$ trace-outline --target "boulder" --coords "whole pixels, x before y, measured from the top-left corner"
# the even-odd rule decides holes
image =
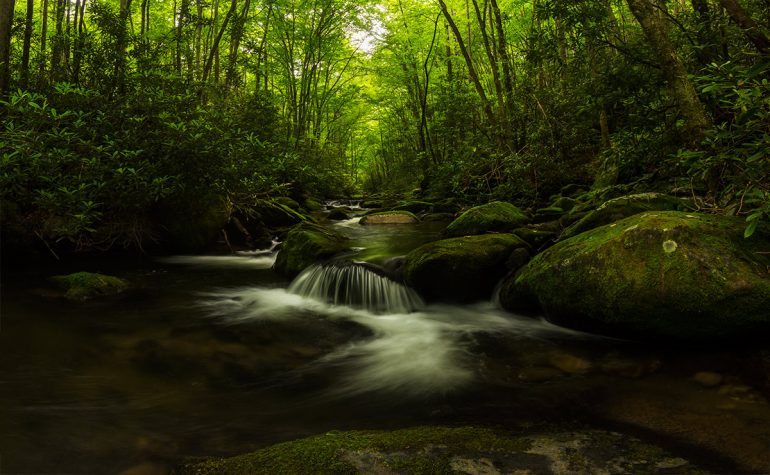
[[[324,205],[315,199],[311,198],[309,198],[305,200],[303,204],[305,209],[312,212],[321,211],[324,209]]]
[[[606,201],[595,209],[590,211],[568,227],[561,235],[561,239],[566,239],[599,226],[607,224],[641,212],[654,211],[687,210],[686,202],[679,198],[659,193],[652,192],[627,195],[611,199]],[[586,212],[580,207],[573,209],[573,213]]]
[[[742,237],[746,222],[739,218],[672,211],[643,213],[600,227],[558,243],[535,257],[517,274],[506,279],[501,287],[500,300],[503,307],[512,311],[543,311],[554,322],[575,328],[626,337],[690,340],[714,340],[770,332],[770,253],[770,229],[761,226],[749,240]]]
[[[330,220],[345,220],[350,219],[350,215],[343,209],[342,209],[336,208],[338,209],[333,209],[328,213],[327,218]]]
[[[530,245],[534,249],[539,249],[546,244],[552,241],[556,238],[556,233],[551,231],[537,229],[523,228],[518,228],[513,231],[514,234],[522,239]]]
[[[372,213],[365,216],[358,222],[362,225],[385,224],[410,224],[418,222],[419,220],[413,213],[406,211],[386,211],[382,212]]]
[[[528,217],[517,207],[509,203],[497,201],[474,207],[466,211],[451,223],[444,232],[444,237],[457,237],[483,234],[489,232],[503,232],[510,231],[527,223]]]
[[[414,250],[407,255],[403,268],[405,282],[417,290],[427,299],[466,302],[490,298],[497,283],[507,272],[506,261],[517,248],[528,248],[527,244],[518,237],[508,234],[488,234],[479,236],[472,236],[442,240],[426,244]]]
[[[289,197],[281,196],[282,197],[277,197],[272,200],[278,204],[284,205],[295,211],[300,211],[302,207],[297,201]]]
[[[97,273],[85,272],[78,272],[73,274],[52,276],[49,280],[60,288],[65,292],[64,296],[69,300],[82,301],[98,297],[113,295],[117,294],[129,288],[129,283],[122,279],[115,277]]]
[[[304,222],[294,227],[289,231],[281,249],[276,257],[274,269],[281,274],[291,277],[295,276],[308,266],[318,261],[323,260],[348,249],[347,238],[334,231],[312,223]]]
[[[675,473],[706,473],[698,467],[656,446],[624,434],[598,430],[531,430],[527,433],[502,432],[480,427],[457,427],[424,426],[390,431],[329,431],[318,435],[265,447],[250,453],[227,458],[212,458],[189,462],[173,472],[182,475],[276,474],[408,474],[425,473],[438,474],[461,473],[484,474],[517,473],[636,473],[654,474]]]
[[[564,214],[564,210],[561,208],[552,206],[552,207],[541,208],[536,210],[532,220],[535,223],[542,223],[557,220]]]

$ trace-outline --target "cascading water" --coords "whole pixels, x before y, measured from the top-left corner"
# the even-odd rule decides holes
[[[360,308],[379,313],[408,313],[423,308],[424,303],[415,291],[380,274],[371,264],[348,262],[335,262],[312,266],[304,270],[290,285],[289,292],[334,304]]]

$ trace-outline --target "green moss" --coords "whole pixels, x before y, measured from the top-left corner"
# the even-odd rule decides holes
[[[561,242],[538,255],[515,277],[505,281],[501,293],[501,302],[506,309],[530,311],[535,303],[553,319],[571,326],[627,335],[687,339],[714,339],[770,329],[770,314],[767,310],[770,299],[770,279],[768,275],[770,235],[765,229],[751,239],[743,239],[744,220],[736,218],[670,211],[642,213],[592,230]]]
[[[469,209],[448,226],[444,233],[445,237],[457,237],[483,234],[491,231],[496,232],[509,231],[521,226],[528,221],[527,217],[520,209],[509,203],[496,201]]]
[[[292,277],[298,274],[304,269],[314,263],[332,256],[348,249],[347,239],[335,231],[309,222],[304,222],[294,227],[290,230],[276,259],[275,270],[284,275]]]
[[[376,212],[368,214],[362,218],[359,222],[361,225],[374,224],[409,224],[418,222],[419,220],[414,214],[408,211],[386,211],[382,212]]]
[[[449,447],[452,452],[500,451],[513,452],[525,452],[532,444],[526,438],[501,436],[489,429],[466,427],[459,428],[437,427],[418,427],[393,431],[354,431],[342,432],[334,431],[321,435],[274,445],[248,454],[225,459],[217,458],[185,466],[178,471],[179,475],[240,474],[353,474],[362,472],[354,464],[349,455],[364,454],[377,454],[386,468],[402,473],[451,473],[449,458],[444,450],[434,453],[431,449],[436,446]]]
[[[574,208],[571,214],[575,215],[589,211],[563,232],[561,238],[566,239],[594,228],[646,211],[658,211],[681,210],[687,209],[687,204],[681,199],[664,194],[651,192],[623,196],[606,201],[595,209],[589,210],[580,206]]]
[[[456,301],[471,301],[489,298],[495,285],[508,272],[505,263],[516,248],[529,248],[526,243],[516,236],[508,234],[489,234],[447,239],[426,244],[410,252],[406,257],[404,265],[404,275],[407,283],[428,299]]]
[[[286,206],[291,209],[297,211],[301,210],[301,205],[293,199],[288,197],[277,197],[273,199],[275,203]]]
[[[408,211],[412,213],[418,213],[427,212],[431,210],[434,204],[428,202],[422,201],[401,201],[396,206],[391,209],[397,211]]]
[[[555,232],[526,228],[518,228],[513,231],[513,234],[519,237],[535,249],[539,249],[548,242],[554,240],[556,236]]]
[[[277,200],[255,200],[249,207],[248,213],[253,215],[261,220],[267,227],[285,227],[294,225],[309,220],[309,218]]]
[[[312,198],[308,198],[308,199],[304,201],[304,206],[307,210],[312,212],[324,210],[324,206],[318,201]]]
[[[129,285],[127,281],[116,277],[96,273],[84,272],[78,272],[73,274],[53,276],[49,280],[66,291],[65,297],[71,300],[81,301],[97,297],[117,294],[127,289]]]

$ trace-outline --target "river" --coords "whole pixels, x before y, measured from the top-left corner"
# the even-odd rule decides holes
[[[503,313],[491,301],[462,306],[426,305],[404,293],[394,305],[330,304],[310,285],[293,284],[270,270],[275,254],[265,251],[225,256],[177,256],[160,260],[87,266],[129,279],[136,288],[114,298],[75,304],[50,295],[41,269],[4,273],[0,331],[0,473],[161,473],[185,459],[215,455],[234,455],[281,441],[335,429],[400,428],[423,424],[470,424],[497,427],[525,427],[549,424],[561,427],[586,426],[623,430],[654,441],[712,470],[752,470],[770,456],[770,410],[757,369],[768,348],[684,348],[638,344],[575,332],[538,319]],[[437,224],[360,226],[355,219],[333,224],[352,239],[350,259],[379,263],[438,237]],[[402,291],[365,272],[366,288],[378,287],[376,300]],[[711,389],[693,380],[694,373],[716,371],[725,382]],[[719,426],[716,436],[706,433]]]

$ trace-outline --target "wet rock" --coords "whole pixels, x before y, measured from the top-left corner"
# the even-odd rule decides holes
[[[274,445],[251,453],[226,459],[214,458],[180,467],[179,475],[304,473],[360,473],[375,474],[420,473],[536,474],[545,473],[637,473],[654,474],[675,472],[692,474],[705,473],[696,466],[653,445],[619,433],[594,430],[550,432],[527,435],[510,435],[475,427],[419,427],[392,431],[368,431],[328,432],[324,434]]]
[[[643,360],[630,359],[614,356],[609,356],[602,361],[600,365],[601,370],[606,374],[619,377],[631,379],[638,379],[645,375],[656,372],[661,367],[661,362],[656,359],[641,359]]]
[[[767,310],[770,299],[770,280],[767,270],[770,263],[770,230],[761,226],[749,240],[742,237],[746,222],[738,218],[669,211],[643,213],[587,232],[558,243],[536,256],[517,274],[506,279],[501,288],[500,301],[505,309],[522,312],[543,310],[551,320],[570,327],[633,338],[663,338],[694,340],[713,340],[761,334],[770,331],[770,314]]]
[[[518,374],[518,379],[527,382],[545,382],[560,378],[565,374],[558,369],[547,367],[531,367],[521,370]]]
[[[332,209],[326,217],[330,220],[345,220],[350,219],[350,215],[345,211],[341,209]]]
[[[359,222],[362,225],[387,224],[410,224],[418,222],[419,220],[413,213],[406,211],[388,211],[384,212],[380,212],[369,214],[363,217]]]
[[[333,230],[317,225],[309,223],[301,223],[290,230],[276,258],[274,269],[281,274],[288,276],[294,276],[313,263],[329,258],[347,249],[348,243],[345,237]]]
[[[499,232],[510,231],[521,226],[529,221],[528,217],[517,207],[509,203],[496,201],[487,204],[474,207],[466,211],[451,223],[444,232],[444,236],[449,237],[457,237],[483,234],[489,232]]]
[[[486,235],[447,239],[426,244],[407,254],[403,269],[406,283],[414,288],[427,299],[462,302],[486,299],[490,298],[495,285],[507,272],[506,261],[517,248],[528,248],[527,244],[517,237],[509,234],[490,234]]]
[[[129,283],[122,279],[115,277],[97,273],[83,272],[72,273],[74,274],[52,276],[48,279],[64,291],[64,297],[70,300],[81,301],[118,294],[129,288]]]
[[[567,239],[581,233],[645,211],[659,211],[682,210],[688,209],[686,203],[682,199],[663,194],[651,192],[623,196],[606,201],[595,209],[588,212],[583,217],[566,229],[561,235],[561,239]],[[574,212],[581,212],[576,208]]]
[[[721,385],[724,379],[722,375],[718,373],[703,371],[705,372],[699,372],[693,375],[692,379],[697,383],[702,386],[706,388],[712,388]]]
[[[555,353],[549,359],[549,363],[554,367],[568,374],[585,374],[593,370],[593,364],[589,361],[577,356],[565,353]]]
[[[508,270],[513,272],[524,266],[529,260],[531,256],[530,252],[527,248],[519,247],[513,250],[513,251],[506,261],[506,267]]]

